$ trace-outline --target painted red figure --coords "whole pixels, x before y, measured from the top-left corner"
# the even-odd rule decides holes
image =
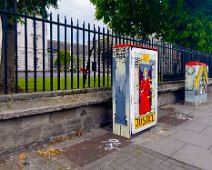
[[[144,69],[144,77],[141,81],[139,89],[140,97],[139,110],[139,114],[141,115],[146,114],[146,113],[151,111],[150,96],[150,80],[148,76],[148,72],[147,69]]]

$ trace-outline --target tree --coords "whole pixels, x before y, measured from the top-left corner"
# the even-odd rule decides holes
[[[124,34],[131,36],[136,36],[140,37],[145,40],[154,33],[156,33],[156,36],[162,38],[164,41],[191,48],[198,50],[209,52],[212,52],[212,0],[206,0],[202,1],[196,0],[107,0],[109,1],[101,0],[90,0],[96,7],[96,19],[102,19],[104,23],[108,25],[115,33]]]
[[[5,14],[1,13],[2,29],[3,31],[3,27],[6,26],[6,36],[3,32],[2,43],[2,52],[0,66],[0,92],[4,89],[3,84],[3,82],[7,81],[8,83],[8,87],[7,85],[8,92],[12,92],[14,90],[15,84],[15,75],[14,77],[15,69],[15,56],[14,58],[15,52],[15,41],[14,43],[15,36],[15,32],[14,30],[16,21],[21,21],[20,17],[16,20],[15,15],[13,15]],[[0,0],[0,9],[6,9],[6,11],[15,12],[16,13],[22,14],[26,13],[29,15],[39,15],[45,17],[43,18],[47,18],[47,13],[46,9],[52,6],[56,8],[57,6],[57,1],[59,0],[20,0],[16,3],[15,0]],[[4,66],[5,68],[4,61],[4,50],[8,51],[7,52],[7,77],[5,80],[4,75]],[[6,43],[6,47],[3,47],[4,41],[8,43]]]
[[[64,50],[60,50],[59,52],[60,54],[60,58],[58,55],[55,59],[54,62],[54,66],[57,67],[58,65],[59,64],[60,64],[60,68],[62,68],[59,70],[63,71],[65,69],[61,69],[65,67],[65,63],[66,63],[66,67],[67,69],[70,65],[71,57],[71,52],[67,50],[66,52],[66,56],[65,57],[65,52]],[[76,55],[73,55],[73,62],[76,62],[77,58]],[[59,57],[60,59],[60,63],[58,63],[59,61]],[[66,57],[66,61],[65,59]]]
[[[176,44],[191,48],[202,51],[208,52],[212,52],[212,33],[211,35],[212,27],[212,0],[199,1],[197,0],[173,0],[171,1],[166,1],[167,7],[164,7],[164,16],[165,20],[161,26],[160,32],[157,33],[166,41],[171,42],[177,43]]]
[[[111,61],[112,57],[111,59],[112,51],[112,38],[105,37],[103,42],[103,36],[100,40],[100,49],[98,49],[98,51],[101,55],[101,60],[105,63],[105,67],[110,67],[111,65]],[[98,45],[97,46],[98,48]]]

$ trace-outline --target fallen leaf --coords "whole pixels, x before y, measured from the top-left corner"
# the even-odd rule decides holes
[[[4,166],[2,165],[6,163],[5,162],[4,160],[0,160],[0,166]]]
[[[70,137],[72,136],[66,136],[64,137],[58,137],[50,141],[49,144],[54,145],[52,144],[57,144],[65,141],[73,139]]]
[[[52,146],[46,150],[44,149],[37,149],[39,150],[35,152],[38,152],[36,153],[43,157],[52,157],[58,155],[63,152],[63,150],[54,148]]]
[[[162,128],[161,127],[161,131],[169,131],[169,130]]]
[[[79,137],[83,136],[82,135],[82,131],[83,130],[79,129],[75,131],[75,135]]]
[[[19,154],[18,158],[20,159],[18,160],[24,161],[29,154],[25,152],[24,152],[20,154]]]
[[[23,165],[18,163],[17,165],[18,169],[19,170],[21,170],[25,167]]]

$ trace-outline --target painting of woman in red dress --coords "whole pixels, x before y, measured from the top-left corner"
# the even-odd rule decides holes
[[[146,114],[146,113],[151,111],[151,90],[150,79],[148,75],[148,69],[146,68],[144,68],[143,73],[143,79],[141,79],[139,89],[139,96],[140,100],[139,105],[139,114],[141,115]]]

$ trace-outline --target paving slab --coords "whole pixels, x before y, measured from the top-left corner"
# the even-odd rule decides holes
[[[212,116],[205,116],[201,115],[203,116],[196,121],[207,125],[212,126]]]
[[[202,134],[209,137],[212,137],[212,127],[211,126],[207,128],[203,131],[200,133]]]
[[[141,142],[140,145],[144,147],[160,153],[167,156],[171,156],[173,154],[185,145],[185,143],[172,138],[160,135],[156,135],[154,136],[149,138]]]
[[[20,166],[23,170],[27,169],[28,170],[62,170],[75,169],[79,170],[83,169],[88,170],[98,170],[102,169],[109,170],[127,170],[131,169],[136,170],[171,170],[176,169],[183,170],[190,169],[201,170],[191,165],[173,159],[155,151],[151,149],[146,148],[141,145],[142,141],[138,144],[139,140],[133,141],[135,140],[126,141],[120,137],[110,134],[106,133],[103,135],[95,136],[94,138],[76,143],[71,140],[65,141],[65,145],[58,145],[58,143],[51,143],[51,147],[58,148],[55,146],[65,146],[65,148],[59,148],[64,151],[54,156],[42,156],[38,154],[36,150],[31,150],[25,151],[27,157],[23,160],[20,160],[20,153],[16,153],[12,154],[12,159],[5,158],[4,160],[0,161],[0,170],[19,170]],[[101,153],[99,159],[94,158],[96,154],[95,150],[102,150],[102,141],[105,141],[111,137],[119,140],[122,144],[127,143],[118,150],[116,149],[108,153],[106,155]],[[156,145],[167,147],[163,149],[170,154],[179,150],[181,146],[185,146],[183,142],[176,142],[165,136],[159,135],[155,135],[154,131],[153,136],[157,138],[161,141],[155,144]],[[77,164],[75,159],[81,160],[83,164]],[[69,141],[70,147],[66,148],[68,143]],[[139,139],[141,135],[134,137]],[[77,153],[73,151],[77,148]],[[88,147],[88,150],[86,151],[85,147]],[[87,155],[86,159],[83,158]],[[151,138],[148,135],[147,138]],[[95,143],[97,140],[97,146]],[[174,142],[177,145],[173,145]],[[170,147],[172,143],[173,147]],[[45,146],[43,149],[46,150]],[[8,167],[7,169],[3,168]],[[90,154],[89,152],[90,147]]]
[[[140,170],[175,170],[173,169],[180,170],[200,170],[200,169],[196,167],[176,160],[163,155],[139,145],[131,144],[126,147],[127,148],[132,147],[137,148],[136,150],[128,152],[122,150],[115,152],[111,153],[111,155],[110,159],[106,158],[109,155],[98,160],[98,165],[96,161],[90,164],[89,164],[82,168],[84,170],[104,169],[123,170],[129,170],[133,169]],[[153,157],[145,157],[145,155],[149,155],[150,154],[155,156]],[[136,151],[138,155],[134,156]],[[116,159],[115,160],[111,157],[115,157]],[[130,157],[128,156],[131,155]]]
[[[209,105],[207,105],[203,107],[198,109],[199,110],[194,111],[194,112],[198,117],[198,113],[200,113],[201,111],[201,113],[200,117],[202,115],[206,116],[207,115],[212,115],[212,108],[211,110],[212,104]],[[210,102],[210,101],[209,100],[209,102]]]
[[[185,124],[183,128],[187,130],[188,130],[199,133],[206,129],[208,126],[209,125],[205,125],[205,124],[194,121],[190,122],[187,122],[189,123]]]
[[[208,137],[202,134],[194,132],[187,130],[182,129],[178,131],[175,134],[171,135],[170,136],[170,137],[180,141],[182,141],[188,144],[195,145],[206,149],[210,148],[210,147],[212,144],[212,138],[210,137]]]
[[[185,145],[184,147],[179,150],[174,154],[171,157],[174,159],[184,162],[188,164],[193,165],[199,168],[206,170],[211,170],[212,168],[212,154],[208,153],[210,152],[206,150],[196,146],[189,145]]]

